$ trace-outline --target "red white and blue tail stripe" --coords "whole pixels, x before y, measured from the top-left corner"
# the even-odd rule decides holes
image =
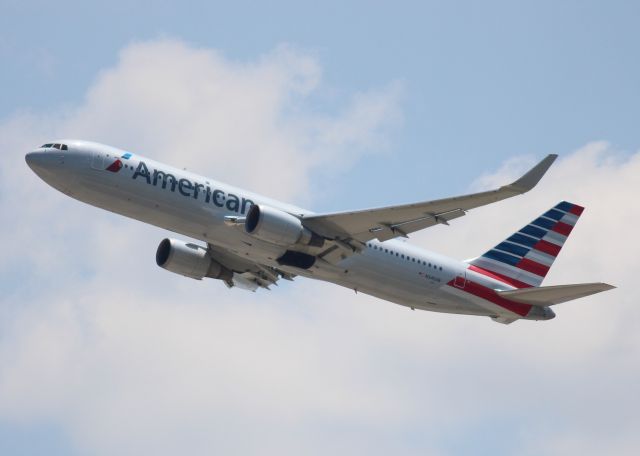
[[[583,207],[567,202],[561,202],[520,230],[481,256],[470,261],[470,269],[483,274],[488,275],[518,288],[536,287],[541,285],[543,280],[583,211]]]

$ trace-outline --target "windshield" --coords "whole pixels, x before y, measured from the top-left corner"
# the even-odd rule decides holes
[[[65,144],[55,143],[49,143],[41,146],[41,148],[55,148],[61,150],[68,150],[68,146]]]

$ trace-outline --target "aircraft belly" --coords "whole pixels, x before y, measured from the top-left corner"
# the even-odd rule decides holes
[[[365,252],[360,255],[354,255],[341,263],[342,267],[340,273],[327,276],[324,280],[376,297],[408,307],[431,311],[477,315],[487,315],[484,309],[455,298],[441,290],[441,285],[426,278],[420,274],[420,268],[413,263],[407,264],[401,261],[397,262],[385,262],[369,252]]]

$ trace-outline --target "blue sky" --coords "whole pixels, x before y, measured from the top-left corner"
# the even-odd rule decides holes
[[[23,167],[14,172],[3,164],[0,208],[16,222],[3,228],[5,254],[0,266],[0,454],[61,454],[220,453],[317,453],[498,454],[637,453],[637,400],[625,401],[624,390],[636,386],[640,373],[632,366],[640,351],[634,296],[623,288],[633,283],[634,252],[624,244],[640,217],[630,199],[637,190],[640,104],[639,5],[633,2],[270,2],[256,6],[253,2],[49,2],[0,0],[0,144]],[[617,297],[571,305],[547,326],[515,324],[508,327],[425,313],[408,315],[389,303],[300,280],[267,295],[241,295],[212,283],[199,287],[155,268],[151,255],[164,232],[82,206],[45,186],[21,164],[24,151],[53,136],[77,136],[111,143],[323,212],[435,198],[507,180],[545,153],[560,153],[561,161],[537,196],[466,216],[453,231],[428,231],[414,238],[422,246],[463,258],[478,253],[562,198],[575,198],[592,210],[551,280],[559,282],[602,280],[620,285]],[[217,96],[203,95],[208,80],[224,89]],[[607,220],[621,220],[623,227],[616,231]]]
[[[481,171],[487,171],[487,159],[501,160],[514,155],[569,150],[595,139],[606,139],[620,149],[633,149],[639,141],[637,128],[640,67],[636,54],[639,40],[635,31],[640,7],[632,2],[391,2],[271,2],[256,6],[253,2],[107,2],[4,2],[1,24],[0,55],[4,63],[0,81],[7,88],[0,102],[0,114],[3,118],[21,109],[41,110],[77,102],[102,68],[116,62],[118,50],[134,41],[165,37],[180,38],[196,46],[218,49],[232,59],[252,59],[285,42],[317,54],[322,66],[327,90],[311,100],[316,109],[330,109],[342,95],[400,81],[406,90],[402,103],[404,125],[393,137],[393,158],[363,164],[349,174],[360,182],[351,205],[359,201],[375,188],[375,177],[390,172],[407,177],[386,192],[386,202],[393,202],[419,191],[424,167],[406,167],[406,162],[428,155],[428,165],[438,169],[447,165],[453,156],[466,162],[441,180],[442,173],[429,173],[435,184],[427,190],[431,194],[450,185],[460,188]],[[331,201],[322,201],[323,207],[331,208]]]

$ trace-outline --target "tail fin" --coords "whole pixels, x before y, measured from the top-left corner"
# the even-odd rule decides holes
[[[478,258],[468,261],[472,270],[494,276],[517,288],[539,287],[583,211],[583,207],[563,201],[499,244]]]

